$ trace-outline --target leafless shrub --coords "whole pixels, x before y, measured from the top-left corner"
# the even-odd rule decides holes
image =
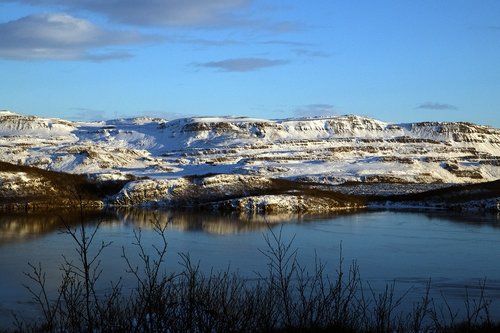
[[[264,237],[266,248],[260,251],[267,260],[267,271],[250,279],[228,269],[223,271],[204,273],[188,254],[180,254],[181,273],[166,274],[165,268],[167,249],[167,222],[154,217],[152,223],[158,242],[146,245],[140,230],[134,231],[134,244],[139,259],[137,264],[123,247],[122,256],[126,264],[126,272],[132,276],[136,284],[130,293],[125,293],[120,281],[111,284],[106,293],[99,292],[96,285],[101,275],[100,256],[111,243],[94,244],[99,225],[90,230],[82,223],[76,228],[66,227],[63,233],[72,238],[76,245],[77,261],[65,258],[61,267],[61,282],[55,297],[51,297],[46,285],[46,276],[41,265],[28,264],[31,270],[25,274],[33,284],[26,287],[41,310],[42,319],[34,324],[15,316],[17,331],[24,332],[283,332],[291,331],[300,332],[427,332],[494,332],[500,326],[490,321],[490,302],[485,295],[486,280],[480,282],[478,298],[471,298],[467,288],[464,302],[465,316],[460,316],[445,299],[440,307],[430,296],[431,281],[427,282],[425,294],[406,315],[399,308],[407,295],[395,292],[395,282],[378,291],[368,284],[369,295],[364,294],[365,286],[360,277],[358,264],[354,261],[346,271],[341,247],[337,271],[331,276],[327,274],[327,265],[316,256],[311,268],[301,265],[292,239],[286,240],[281,229],[274,231],[271,227]]]

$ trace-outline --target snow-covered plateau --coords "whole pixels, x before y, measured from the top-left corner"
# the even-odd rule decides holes
[[[300,211],[309,205],[303,201],[311,201],[309,207],[322,206],[345,208],[362,205],[351,201],[317,202],[321,197],[295,193],[289,187],[286,193],[275,190],[273,180],[280,179],[307,184],[320,184],[334,188],[355,184],[364,186],[374,184],[390,189],[414,188],[444,184],[463,184],[489,182],[500,179],[500,129],[463,122],[426,122],[402,124],[391,124],[369,118],[351,115],[334,117],[269,120],[238,117],[205,117],[170,120],[147,117],[93,122],[76,122],[59,119],[26,116],[5,111],[0,113],[0,161],[17,165],[32,166],[46,170],[85,175],[94,181],[133,180],[107,202],[117,205],[168,205],[173,203],[194,204],[215,203],[214,207],[230,207],[258,211]],[[24,178],[27,191],[36,191],[35,184],[44,182],[21,173],[7,174],[1,173],[0,191],[17,191]]]

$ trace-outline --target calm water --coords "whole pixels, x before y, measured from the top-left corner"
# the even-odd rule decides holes
[[[328,264],[329,272],[335,274],[341,251],[347,267],[354,259],[359,265],[362,279],[379,289],[395,280],[398,292],[408,292],[409,303],[421,296],[427,282],[431,277],[433,294],[437,297],[443,294],[453,302],[462,303],[466,285],[473,294],[482,279],[487,278],[487,294],[494,302],[494,316],[500,319],[500,240],[500,216],[476,216],[378,211],[311,219],[302,219],[280,216],[268,220],[269,225],[261,218],[249,220],[231,217],[133,210],[86,215],[85,221],[90,227],[102,220],[95,244],[104,241],[113,242],[102,254],[103,283],[123,276],[125,285],[132,281],[125,271],[125,261],[121,258],[122,248],[134,260],[135,254],[133,230],[141,230],[144,244],[149,248],[160,240],[151,228],[151,220],[155,218],[169,223],[167,235],[169,252],[165,268],[169,271],[179,270],[179,253],[188,253],[206,272],[212,268],[237,270],[250,278],[266,270],[266,258],[258,251],[267,249],[264,239],[270,228],[277,233],[282,226],[283,238],[288,241],[293,238],[293,246],[298,249],[300,261],[305,265],[314,261],[315,254]],[[68,258],[75,258],[75,245],[67,234],[60,234],[61,220],[79,223],[78,215],[59,213],[38,215],[34,214],[0,215],[0,328],[10,326],[12,310],[35,319],[37,311],[23,285],[30,282],[23,273],[29,271],[28,262],[35,264],[41,263],[46,272],[49,290],[56,291],[64,254]]]

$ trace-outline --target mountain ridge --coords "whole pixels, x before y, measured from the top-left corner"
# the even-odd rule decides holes
[[[129,174],[141,177],[160,178],[173,178],[211,173],[226,173],[267,176],[337,184],[350,182],[471,183],[500,179],[500,130],[492,127],[464,122],[427,122],[392,124],[366,117],[351,115],[314,118],[292,118],[273,120],[242,117],[194,117],[169,120],[160,118],[142,117],[90,122],[69,121],[62,119],[20,115],[10,112],[0,112],[0,160],[10,163],[35,166],[43,169],[80,174],[88,174],[96,178],[123,179]]]
[[[335,211],[359,209],[372,205],[393,206],[405,205],[490,210],[498,209],[498,191],[486,192],[465,202],[447,204],[454,197],[447,195],[436,199],[412,201],[401,195],[448,187],[453,184],[475,184],[495,187],[500,176],[500,130],[492,127],[463,122],[425,122],[402,124],[392,124],[365,117],[351,115],[331,117],[272,120],[241,117],[192,117],[168,121],[161,118],[142,117],[92,122],[75,122],[62,119],[20,115],[10,112],[0,112],[0,163],[4,163],[0,175],[1,203],[8,209],[78,204],[77,195],[83,190],[89,197],[84,204],[91,206],[196,207],[202,209],[227,210],[241,214],[329,214]],[[387,203],[385,198],[394,199],[401,198],[399,203]],[[370,199],[371,194],[379,197]]]

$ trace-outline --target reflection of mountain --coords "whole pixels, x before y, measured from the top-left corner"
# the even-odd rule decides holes
[[[60,219],[56,216],[47,215],[45,216],[35,216],[32,214],[9,214],[9,215],[0,215],[0,244],[9,241],[20,240],[38,235],[52,232],[62,227],[63,225]]]
[[[479,212],[475,211],[471,212],[429,209],[424,207],[417,207],[407,208],[403,207],[403,208],[386,209],[382,208],[378,209],[373,208],[356,214],[362,214],[364,213],[369,214],[378,211],[385,211],[397,213],[417,214],[430,220],[434,219],[444,221],[477,227],[486,226],[496,228],[500,228],[500,213],[490,212]]]
[[[452,212],[445,212],[434,211],[430,212],[426,212],[425,215],[430,219],[443,219],[451,221],[455,223],[467,224],[474,226],[487,226],[496,228],[500,228],[500,213],[482,213]]]
[[[162,224],[167,222],[174,229],[182,231],[199,231],[217,234],[233,234],[264,230],[268,227],[266,223],[279,223],[302,220],[306,218],[295,215],[276,215],[267,217],[262,215],[233,215],[223,216],[219,214],[201,213],[185,211],[169,211],[138,209],[121,209],[117,210],[85,211],[83,217],[85,224],[94,224],[101,220],[105,225],[127,225],[134,228],[152,229],[154,221],[158,221]],[[78,211],[50,211],[41,213],[33,212],[24,213],[20,212],[0,214],[0,244],[33,238],[59,231],[66,225],[75,226],[82,222]]]
[[[269,227],[280,223],[310,221],[320,219],[332,219],[338,216],[356,213],[356,211],[341,211],[334,214],[323,215],[277,214],[270,215],[235,213],[223,215],[216,213],[188,211],[167,211],[148,209],[126,208],[116,209],[117,217],[125,224],[130,224],[136,227],[146,228],[152,228],[152,221],[158,221],[161,223],[169,223],[172,228],[183,231],[200,231],[215,234],[226,235],[250,232],[264,230]]]
[[[267,229],[266,223],[279,223],[296,220],[297,216],[284,215],[267,218],[260,216],[247,217],[243,219],[233,216],[227,216],[204,214],[193,212],[179,212],[136,209],[121,209],[117,210],[85,211],[83,217],[85,224],[94,224],[101,220],[104,225],[124,224],[134,228],[152,229],[154,220],[163,223],[169,223],[172,228],[183,231],[200,231],[218,234],[232,234],[249,232]],[[81,223],[81,218],[78,211],[48,211],[43,213],[31,212],[17,212],[0,214],[0,244],[21,241],[42,236],[62,230],[66,225],[75,226]]]
[[[73,226],[78,225],[81,221],[81,217],[79,211],[61,210],[56,211],[32,212],[20,212],[4,213],[0,214],[0,245],[4,243],[37,237],[59,231],[66,225]],[[83,219],[86,224],[93,224],[100,220],[105,221],[109,220],[113,215],[97,210],[93,211],[85,211],[83,215]]]
[[[298,216],[286,215],[276,215],[268,218],[260,215],[248,216],[231,215],[223,216],[219,214],[201,213],[186,211],[169,211],[138,209],[118,209],[116,212],[122,223],[134,225],[136,227],[147,228],[151,228],[153,220],[162,223],[169,223],[172,228],[183,231],[203,231],[208,233],[221,234],[231,234],[242,233],[266,229],[267,227],[266,223],[279,223],[296,220]]]
[[[93,225],[100,221],[105,225],[126,225],[134,228],[151,229],[154,221],[158,221],[162,224],[168,223],[170,227],[176,230],[190,232],[202,232],[223,235],[262,231],[273,225],[289,222],[312,222],[316,220],[332,219],[348,214],[369,214],[372,210],[345,212],[320,216],[316,215],[312,216],[293,214],[274,215],[270,216],[262,215],[229,214],[224,216],[219,214],[202,213],[190,211],[169,211],[138,209],[120,209],[104,211],[84,211],[84,222],[88,225]],[[21,241],[60,231],[67,224],[74,227],[81,223],[80,213],[76,211],[54,211],[41,213],[18,213],[0,214],[0,245],[12,242]],[[470,214],[447,212],[424,212],[420,211],[415,214],[424,214],[430,219],[434,218],[443,219],[455,222],[477,226],[488,226],[500,229],[500,214]]]

